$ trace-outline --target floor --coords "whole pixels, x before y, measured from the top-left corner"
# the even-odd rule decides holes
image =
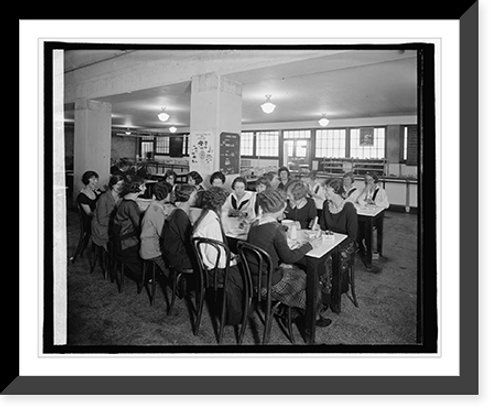
[[[139,295],[134,281],[126,279],[122,293],[118,291],[116,283],[104,278],[99,267],[90,275],[90,261],[91,251],[89,247],[75,263],[68,262],[67,286],[68,290],[68,346],[79,347],[108,348],[153,347],[162,348],[166,347],[181,351],[200,346],[222,348],[217,343],[215,335],[216,321],[205,311],[198,336],[193,335],[193,309],[188,298],[177,300],[171,316],[166,315],[166,300],[160,288],[157,292],[154,303],[150,305],[148,292],[144,290]],[[375,261],[383,270],[377,274],[367,273],[360,259],[356,258],[355,271],[356,293],[360,308],[355,307],[348,293],[342,295],[342,311],[339,315],[329,311],[324,315],[334,322],[326,328],[317,328],[316,339],[318,345],[329,346],[357,346],[412,345],[416,344],[417,310],[416,284],[417,280],[417,215],[397,212],[387,212],[385,218],[384,254],[389,258],[385,261]],[[257,317],[252,316],[240,349],[261,344],[263,326]],[[70,209],[67,215],[68,256],[73,253],[79,239],[79,221],[77,213]],[[274,322],[269,346],[291,346],[285,332]],[[233,327],[226,327],[223,345],[235,347],[236,341]],[[298,325],[295,329],[296,345],[306,347]]]

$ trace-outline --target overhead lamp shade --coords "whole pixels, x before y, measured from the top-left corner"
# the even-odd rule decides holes
[[[165,108],[162,108],[162,112],[158,114],[158,117],[160,121],[165,122],[169,119],[170,116],[166,112]]]
[[[169,129],[169,130],[171,133],[175,133],[177,130],[178,129],[174,126],[171,126]]]
[[[321,119],[318,121],[319,123],[322,127],[326,127],[329,123],[329,121],[326,117],[325,114],[323,114]]]
[[[269,114],[273,112],[276,106],[272,102],[271,104],[270,99],[271,95],[266,95],[267,101],[263,104],[261,106],[262,110],[267,114]]]

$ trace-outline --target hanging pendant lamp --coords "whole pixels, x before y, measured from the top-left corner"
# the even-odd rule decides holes
[[[266,95],[267,101],[261,105],[262,111],[266,113],[267,114],[269,114],[273,112],[276,106],[276,105],[270,102],[271,95]]]

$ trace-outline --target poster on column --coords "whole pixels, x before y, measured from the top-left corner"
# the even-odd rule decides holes
[[[195,132],[190,134],[191,151],[190,152],[190,170],[199,172],[202,177],[206,177],[212,174],[214,169],[214,137],[212,132]]]
[[[240,170],[240,135],[236,133],[232,133],[222,132],[220,135],[220,169],[225,175],[238,174]]]

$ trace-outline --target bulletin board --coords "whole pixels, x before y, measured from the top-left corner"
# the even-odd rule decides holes
[[[240,171],[240,135],[236,133],[232,133],[222,132],[220,135],[220,169],[225,175],[238,174]]]

